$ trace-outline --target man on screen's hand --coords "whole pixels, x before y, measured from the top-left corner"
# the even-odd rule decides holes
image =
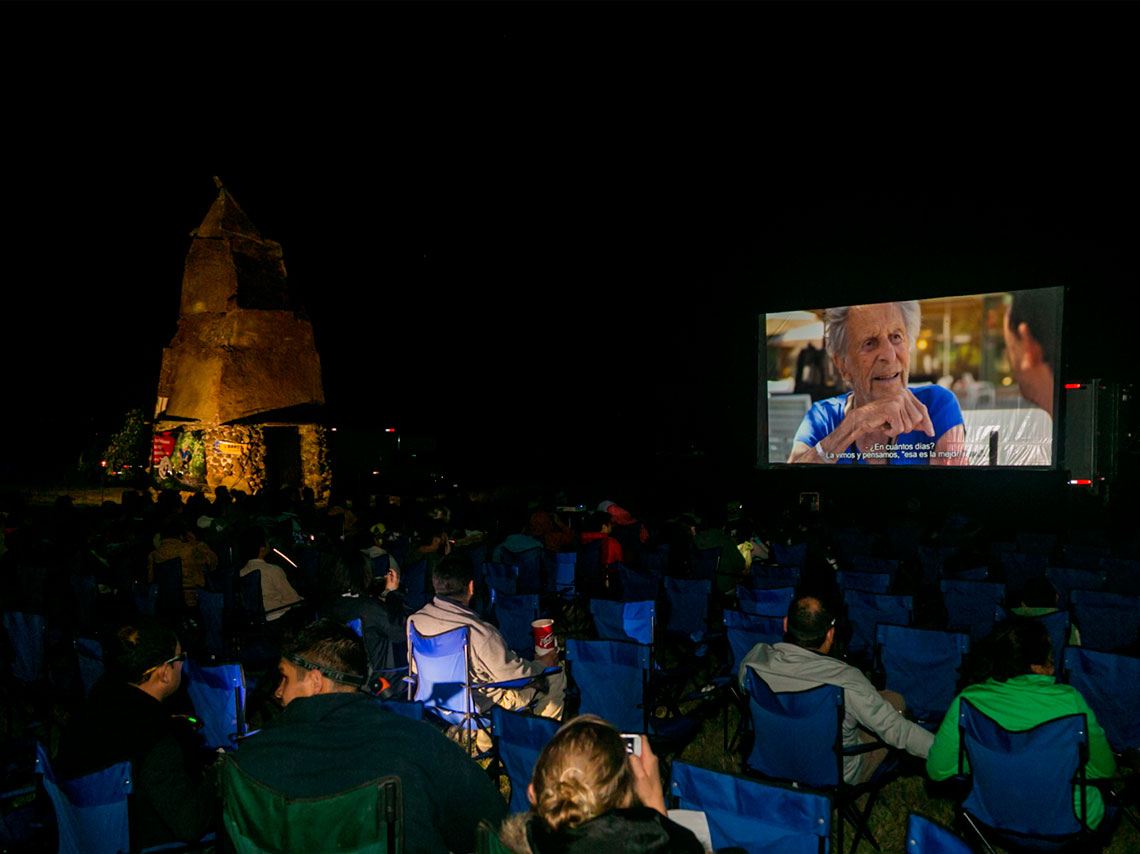
[[[910,352],[920,324],[919,305],[913,302],[884,303],[828,309],[824,314],[826,348],[842,378],[851,386],[851,393],[815,403],[797,431],[789,463],[840,463],[966,465],[963,419],[955,395],[938,385],[912,389],[907,386]]]

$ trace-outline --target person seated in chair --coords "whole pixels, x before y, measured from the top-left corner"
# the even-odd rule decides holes
[[[773,692],[799,691],[825,684],[844,688],[845,716],[842,727],[843,745],[850,748],[877,739],[920,758],[926,758],[933,739],[932,734],[904,717],[905,700],[895,692],[877,691],[859,669],[828,655],[834,644],[835,614],[820,597],[800,594],[792,603],[784,622],[784,641],[773,645],[758,643],[742,661],[739,674],[740,688],[747,695],[749,670],[754,670]],[[887,755],[886,748],[843,758],[843,775],[845,783],[854,784],[868,780]]]
[[[945,780],[959,773],[959,705],[964,697],[979,711],[1005,729],[1023,731],[1066,715],[1085,714],[1087,723],[1088,757],[1085,769],[1088,778],[1108,778],[1115,774],[1116,764],[1113,752],[1092,710],[1076,688],[1056,682],[1052,646],[1046,627],[1038,621],[1023,617],[1015,617],[998,625],[984,643],[983,651],[990,675],[983,682],[968,686],[952,703],[930,749],[926,765],[929,776],[935,780]],[[1104,816],[1105,808],[1100,792],[1091,786],[1086,789],[1088,827],[1096,829]],[[1081,792],[1074,786],[1074,808],[1079,816]],[[1017,780],[1009,780],[1011,786],[1016,786]]]
[[[523,659],[512,650],[496,627],[483,620],[469,605],[474,594],[474,572],[470,562],[464,555],[445,559],[436,570],[434,578],[435,598],[408,619],[420,636],[434,636],[462,627],[468,627],[472,682],[487,683],[537,676],[546,668],[557,665],[557,650],[531,661]],[[535,685],[514,689],[489,689],[472,691],[474,699],[480,711],[487,712],[494,704],[513,710],[533,705],[532,712],[543,717],[561,719],[566,680],[564,671],[546,677]],[[414,669],[409,640],[409,662]]]
[[[179,688],[185,655],[174,631],[155,618],[141,617],[120,628],[108,643],[104,656],[106,670],[64,731],[55,765],[62,778],[80,777],[125,761],[132,762],[133,798],[131,809],[131,843],[139,848],[174,842],[195,842],[212,829],[217,810],[217,775],[213,766],[203,763],[198,736],[184,715],[173,715],[165,703]]]
[[[264,530],[257,527],[252,527],[243,532],[240,540],[241,554],[246,561],[238,575],[243,577],[256,570],[262,572],[260,577],[263,604],[268,622],[278,620],[288,613],[288,606],[301,602],[302,598],[291,585],[284,570],[279,566],[264,560],[273,551],[267,543]]]
[[[360,689],[366,680],[367,658],[363,642],[351,629],[332,620],[320,620],[302,629],[285,645],[279,665],[280,681],[275,695],[286,708],[255,734],[245,739],[235,755],[238,766],[253,779],[291,798],[317,798],[350,789],[380,777],[394,775],[402,782],[406,853],[474,851],[476,828],[481,820],[497,824],[506,813],[506,803],[482,768],[431,725],[388,712]]]

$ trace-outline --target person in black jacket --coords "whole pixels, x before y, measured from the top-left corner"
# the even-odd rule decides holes
[[[363,642],[352,630],[332,620],[321,620],[303,629],[284,647],[279,666],[281,677],[276,696],[286,708],[259,732],[247,738],[234,756],[241,769],[255,780],[292,798],[311,798],[337,793],[383,776],[394,775],[402,780],[406,853],[437,853],[474,851],[476,827],[483,819],[497,826],[506,812],[506,803],[481,767],[432,726],[384,711],[376,700],[361,691],[368,661]]]
[[[139,848],[178,841],[195,842],[211,830],[217,815],[217,776],[215,766],[204,762],[198,736],[184,715],[173,715],[163,703],[179,689],[184,654],[175,632],[155,619],[142,617],[119,629],[105,650],[105,672],[64,732],[55,764],[60,775],[66,778],[83,776],[124,761],[131,761],[134,784],[131,811],[131,843]]]
[[[642,737],[640,755],[627,754],[623,736],[612,725],[595,715],[582,715],[565,724],[548,743],[538,758],[527,793],[532,806],[529,813],[512,815],[504,824],[499,838],[516,854],[704,854],[704,848],[692,832],[668,819],[657,761],[646,737]]]

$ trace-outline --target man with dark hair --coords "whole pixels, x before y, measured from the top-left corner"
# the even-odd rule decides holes
[[[1011,372],[1023,397],[1052,416],[1053,410],[1055,361],[1058,355],[1057,340],[1057,290],[1052,288],[1013,291],[1004,323],[1004,333]]]
[[[843,725],[843,744],[853,746],[877,739],[924,759],[934,738],[932,734],[904,717],[905,703],[898,693],[876,690],[859,669],[827,655],[834,644],[835,614],[820,597],[800,594],[792,603],[784,622],[784,641],[775,645],[757,644],[742,661],[739,676],[740,687],[746,692],[748,668],[754,670],[774,692],[800,691],[823,684],[835,685],[844,688],[845,714]],[[852,783],[866,781],[886,756],[886,749],[844,757],[844,781]]]
[[[314,798],[343,791],[383,776],[395,775],[402,781],[406,852],[473,851],[476,828],[482,819],[497,824],[506,813],[506,803],[482,769],[432,726],[387,712],[360,688],[367,678],[367,658],[362,640],[350,629],[331,620],[322,620],[303,629],[285,645],[279,665],[281,680],[276,695],[286,709],[256,734],[245,740],[235,757],[242,770],[265,785],[294,798]]]
[[[178,841],[195,842],[209,831],[216,815],[217,797],[216,771],[211,767],[204,767],[198,737],[184,716],[172,715],[163,703],[179,689],[184,654],[175,632],[154,618],[140,618],[122,628],[107,642],[104,657],[106,670],[64,732],[56,762],[58,773],[67,778],[83,776],[124,761],[132,762],[134,789],[131,811],[131,840],[140,848]]]
[[[510,648],[496,627],[480,618],[469,606],[474,594],[474,571],[469,560],[462,556],[453,556],[443,561],[436,570],[434,580],[435,598],[408,619],[420,636],[433,636],[462,627],[468,628],[471,676],[472,682],[498,682],[538,675],[546,668],[557,665],[557,652],[553,651],[533,661],[524,660]],[[561,672],[545,677],[545,687],[527,687],[519,689],[490,689],[471,692],[480,711],[488,711],[494,704],[510,709],[520,709],[534,701],[533,713],[544,717],[560,719],[562,714],[566,675]]]

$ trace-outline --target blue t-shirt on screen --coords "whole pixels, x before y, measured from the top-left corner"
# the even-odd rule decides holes
[[[926,406],[935,431],[933,438],[920,430],[900,434],[890,446],[874,452],[884,454],[888,465],[927,465],[934,450],[932,446],[947,430],[964,422],[957,399],[952,392],[938,385],[929,385],[910,389],[917,399]],[[851,393],[816,402],[805,416],[795,435],[795,440],[812,447],[832,432],[842,421],[846,402]],[[867,464],[853,442],[844,455],[835,460],[839,464]]]

